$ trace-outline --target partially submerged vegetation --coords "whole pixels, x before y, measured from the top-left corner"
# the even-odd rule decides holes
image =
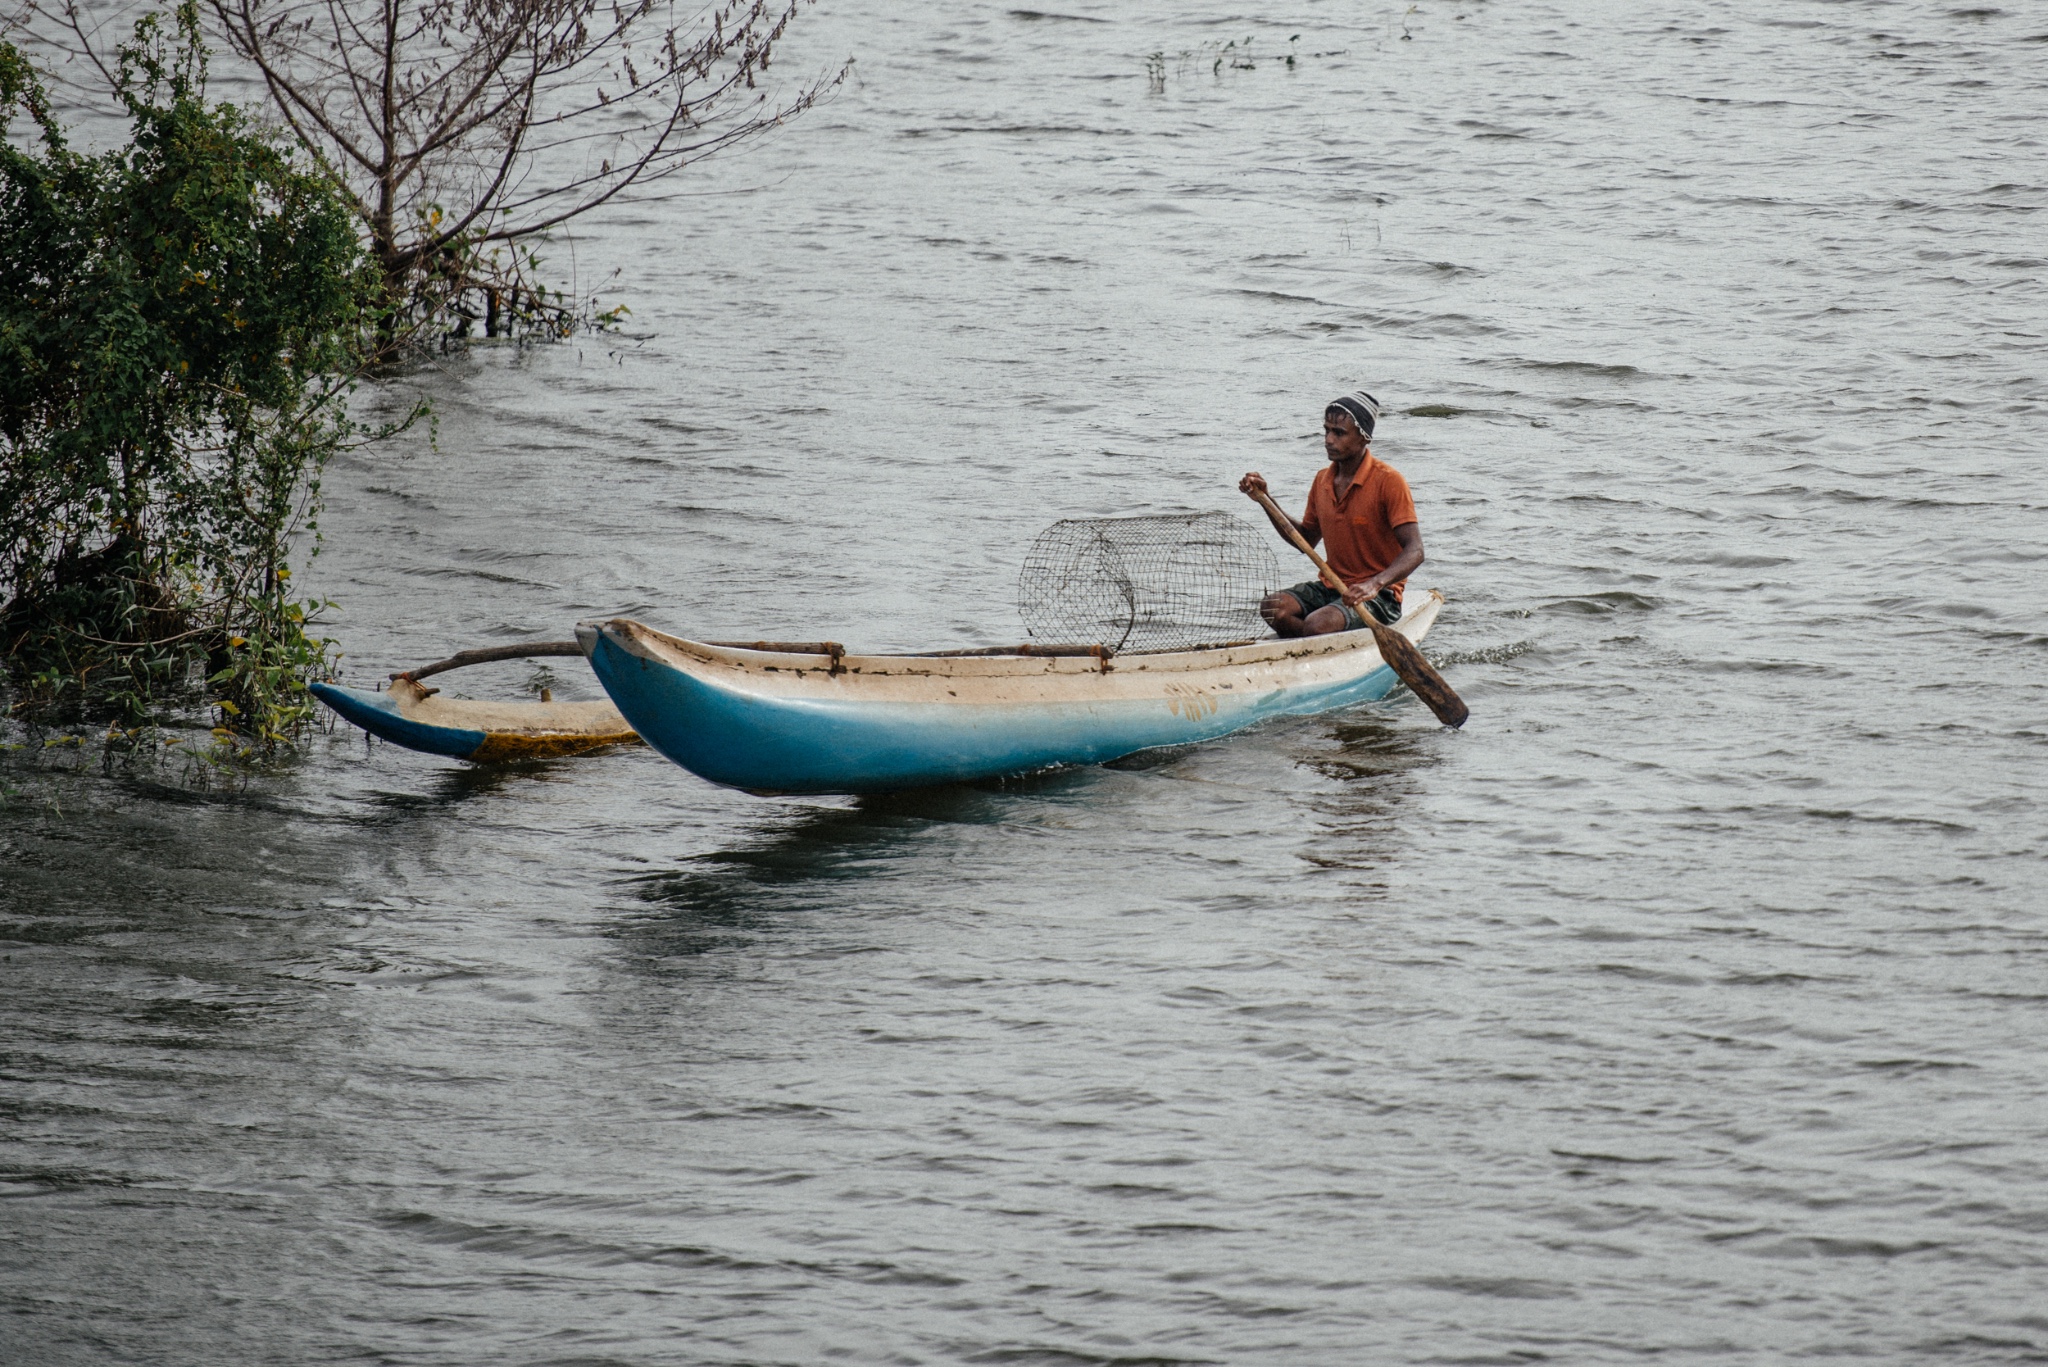
[[[173,17],[146,16],[116,55],[115,88],[130,118],[130,142],[98,154],[74,149],[23,53],[0,43],[0,456],[0,624],[16,714],[142,724],[166,704],[211,709],[230,744],[266,752],[291,739],[313,714],[305,683],[327,670],[329,645],[311,624],[316,607],[293,590],[294,539],[314,530],[321,467],[339,446],[371,434],[350,418],[345,401],[373,329],[378,276],[359,246],[348,206],[325,179],[230,104],[208,103],[196,12],[189,0]]]
[[[573,219],[777,125],[814,102],[833,77],[772,99],[760,80],[802,0],[728,0],[677,26],[660,6],[568,0],[449,7],[431,0],[182,1],[172,13],[147,15],[109,52],[76,0],[28,1],[69,33],[127,116],[129,141],[104,152],[78,151],[54,115],[41,77],[18,47],[0,41],[0,637],[9,717],[76,724],[103,721],[131,736],[171,717],[212,721],[213,759],[267,755],[292,742],[316,714],[307,685],[330,671],[332,646],[315,624],[323,604],[294,589],[294,572],[316,547],[321,471],[337,449],[392,431],[355,422],[348,401],[356,380],[412,352],[473,333],[552,338],[618,317],[539,282],[537,243]],[[272,123],[208,98],[200,5],[219,34],[263,78]]]

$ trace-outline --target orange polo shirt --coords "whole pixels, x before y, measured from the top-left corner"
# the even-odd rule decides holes
[[[1355,585],[1387,568],[1403,550],[1393,531],[1398,526],[1418,522],[1410,490],[1401,474],[1368,452],[1341,499],[1336,498],[1334,465],[1327,465],[1314,477],[1302,523],[1309,540],[1325,542],[1325,558],[1346,584]],[[1390,585],[1399,599],[1406,580]]]

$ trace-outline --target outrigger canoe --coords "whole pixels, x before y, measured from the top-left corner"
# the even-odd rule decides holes
[[[1385,697],[1399,682],[1367,630],[1299,639],[1261,639],[1192,650],[1115,654],[1100,648],[1023,646],[994,651],[853,655],[835,643],[730,645],[688,641],[622,618],[578,624],[577,639],[624,721],[661,754],[710,782],[758,793],[862,793],[932,785],[1112,760],[1141,750],[1211,740],[1275,716],[1314,713]],[[1418,642],[1433,625],[1444,599],[1433,590],[1412,595],[1397,631]]]
[[[419,679],[449,669],[497,660],[583,653],[578,643],[558,642],[470,650],[417,670],[393,675],[387,690],[374,691],[324,682],[311,684],[311,691],[339,715],[373,735],[409,749],[484,763],[565,756],[638,739],[616,709],[607,702],[554,702],[544,689],[541,702],[501,702],[447,699]]]

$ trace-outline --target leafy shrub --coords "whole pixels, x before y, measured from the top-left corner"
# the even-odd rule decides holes
[[[333,186],[230,104],[208,104],[196,10],[189,0],[169,16],[146,16],[119,52],[117,88],[131,121],[129,145],[93,155],[72,149],[28,60],[0,42],[0,631],[19,713],[108,715],[133,724],[168,702],[209,703],[240,740],[266,750],[290,739],[313,713],[306,683],[326,670],[328,643],[312,636],[307,619],[317,606],[294,595],[289,557],[297,538],[315,530],[321,467],[339,445],[374,435],[348,416],[347,396],[373,330],[378,278],[360,249],[350,208]],[[35,133],[14,136],[23,114]]]

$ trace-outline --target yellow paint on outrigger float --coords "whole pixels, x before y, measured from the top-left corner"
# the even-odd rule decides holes
[[[487,733],[484,742],[465,758],[476,763],[494,763],[567,757],[613,745],[639,742],[639,736],[629,728],[610,734],[543,734]]]

